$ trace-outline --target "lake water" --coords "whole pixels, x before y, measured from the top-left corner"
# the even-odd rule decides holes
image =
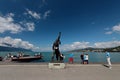
[[[92,63],[106,63],[106,57],[105,53],[91,52],[87,52],[87,53],[89,56],[89,62]],[[111,58],[111,62],[114,63],[120,63],[120,52],[110,52]],[[52,52],[42,52],[43,58],[43,60],[40,60],[34,62],[50,62],[51,60]],[[74,55],[74,62],[80,63],[81,61],[80,56],[82,52],[75,52],[73,53]],[[15,52],[0,52],[0,56],[4,57],[9,53],[14,54],[12,55],[16,55],[19,53]],[[65,57],[64,62],[68,62],[69,54],[71,54],[67,52],[63,52],[63,53]],[[36,53],[34,52],[25,52],[24,54],[34,55]]]

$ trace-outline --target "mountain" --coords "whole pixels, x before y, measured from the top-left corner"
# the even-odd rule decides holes
[[[0,46],[0,51],[12,51],[10,52],[19,51],[33,51],[31,50],[21,48],[9,47]]]
[[[114,52],[120,52],[120,46],[116,46],[118,47],[108,48],[104,49],[105,51]]]
[[[106,52],[104,51],[113,52],[120,52],[120,46],[116,46],[118,47],[108,48],[94,48],[90,47],[82,49],[78,49],[70,51],[68,52],[89,52],[87,51],[92,52]]]
[[[69,52],[89,52],[87,51],[92,52],[103,52],[105,50],[102,48],[97,48],[87,47],[89,48],[80,49],[76,49]]]

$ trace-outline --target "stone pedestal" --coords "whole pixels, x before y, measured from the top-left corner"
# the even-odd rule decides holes
[[[65,67],[65,63],[49,63],[48,66],[49,68],[54,69],[64,69]]]

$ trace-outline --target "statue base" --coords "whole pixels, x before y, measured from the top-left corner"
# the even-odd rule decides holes
[[[65,63],[49,63],[48,66],[50,69],[64,69],[65,67]]]

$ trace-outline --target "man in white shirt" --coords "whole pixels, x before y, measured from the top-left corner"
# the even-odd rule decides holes
[[[89,59],[88,54],[85,54],[84,57],[84,64],[88,64],[89,63],[88,60]]]

